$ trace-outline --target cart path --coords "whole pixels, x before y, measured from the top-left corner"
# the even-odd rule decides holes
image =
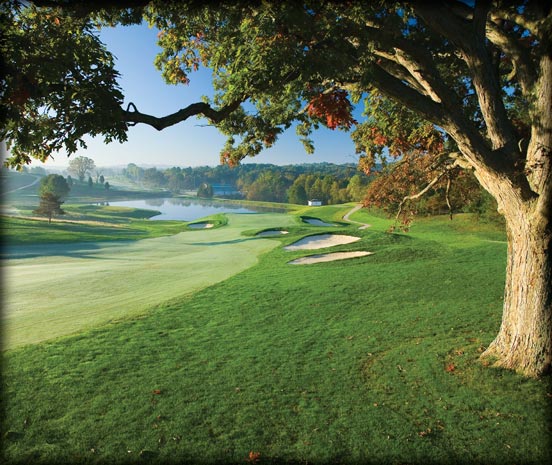
[[[362,225],[358,228],[361,229],[365,229],[372,226],[369,224],[363,223],[356,221],[350,219],[350,215],[351,215],[356,212],[362,208],[362,207],[361,203],[353,208],[347,213],[343,216],[343,220],[348,221],[346,222]]]
[[[15,192],[21,190],[25,189],[34,185],[38,183],[41,178],[40,176],[36,176],[34,181],[31,183],[9,191],[4,192],[3,194],[7,194]]]

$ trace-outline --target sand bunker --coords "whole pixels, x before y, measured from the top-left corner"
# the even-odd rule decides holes
[[[303,221],[312,225],[321,226],[335,226],[335,225],[330,223],[324,222],[318,219],[312,219],[308,218],[310,219],[303,219]]]
[[[288,231],[280,230],[266,230],[268,231],[263,231],[255,235],[260,236],[272,236],[288,234]]]
[[[353,258],[370,255],[372,254],[372,252],[360,251],[354,252],[340,252],[325,254],[314,255],[293,260],[287,263],[290,264],[294,264],[299,265],[310,264],[340,260]]]
[[[213,227],[214,225],[210,223],[197,223],[193,224],[189,224],[188,227],[194,229],[208,229]]]
[[[322,235],[309,236],[283,248],[291,251],[298,250],[310,250],[330,247],[338,245],[347,244],[360,240],[359,237],[331,234],[320,234]]]

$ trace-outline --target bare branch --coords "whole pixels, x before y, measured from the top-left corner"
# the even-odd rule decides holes
[[[461,154],[463,153],[457,152],[451,152],[447,155],[452,161],[453,159],[453,166],[457,166],[463,169],[470,170],[471,170],[475,167],[469,162],[470,161]]]
[[[494,149],[508,148],[505,153],[516,153],[517,149],[514,130],[509,119],[501,97],[501,89],[495,72],[490,53],[485,44],[485,37],[488,7],[488,2],[477,2],[471,23],[463,18],[454,14],[445,2],[436,3],[432,2],[431,6],[421,2],[414,7],[419,15],[429,27],[441,35],[455,43],[461,51],[463,59],[470,69],[481,110],[487,126],[487,132]]]
[[[447,205],[449,209],[449,216],[451,220],[453,219],[452,208],[452,206],[450,202],[450,196],[449,198],[451,184],[451,180],[450,176],[447,176],[447,181],[445,194],[445,198]]]
[[[443,171],[436,176],[426,187],[419,192],[413,195],[405,196],[399,205],[398,211],[396,215],[396,221],[398,221],[399,217],[402,212],[402,209],[406,201],[418,199],[431,189],[446,173],[446,171]]]
[[[233,102],[224,106],[220,110],[216,110],[206,103],[202,102],[194,103],[172,114],[162,117],[157,117],[142,113],[138,111],[133,103],[128,104],[127,110],[122,110],[123,120],[130,126],[140,123],[147,124],[160,131],[168,127],[184,121],[192,116],[203,115],[215,123],[219,122],[226,118],[231,113],[239,107],[247,98],[245,96],[241,99]],[[131,106],[134,110],[130,111]]]
[[[406,69],[425,91],[424,93],[428,95],[434,102],[441,103],[442,101],[434,87],[435,81],[435,75],[430,74],[426,68],[419,61],[415,61],[402,50],[395,48],[395,52],[397,57],[398,63],[402,65]]]
[[[491,18],[494,20],[498,19],[502,19],[510,21],[518,25],[527,30],[532,34],[540,38],[540,22],[530,19],[527,14],[523,15],[518,14],[513,11],[499,8],[493,8],[491,14]]]
[[[444,83],[432,57],[426,48],[402,37],[390,34],[380,29],[372,29],[373,41],[376,48],[375,54],[395,63],[404,69],[400,73],[398,68],[385,63],[381,63],[386,71],[398,78],[407,82],[424,96],[428,96],[437,103],[446,102],[454,106],[457,99],[454,94]]]
[[[374,54],[382,58],[378,63],[384,70],[398,79],[409,84],[420,93],[425,96],[428,96],[427,92],[424,88],[403,66],[398,63],[395,55],[386,52],[375,50]]]
[[[512,61],[513,69],[512,78],[516,76],[522,88],[523,94],[527,94],[531,91],[536,79],[536,73],[528,51],[519,44],[517,40],[511,37],[493,21],[488,21],[486,29],[486,35],[489,40],[503,51]]]
[[[433,101],[412,88],[406,85],[394,76],[393,76],[379,66],[375,66],[371,70],[369,77],[377,88],[383,93],[397,101],[401,102],[413,110],[421,114],[427,119],[432,122],[443,127],[447,126],[443,110],[442,105]]]

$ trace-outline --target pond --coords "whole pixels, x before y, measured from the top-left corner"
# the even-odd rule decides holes
[[[281,213],[287,211],[283,208],[275,208],[229,203],[221,201],[211,201],[195,199],[171,198],[153,198],[155,199],[109,202],[109,206],[118,206],[145,209],[160,211],[162,213],[151,218],[151,220],[169,220],[192,221],[211,215],[221,213],[229,213],[250,214],[272,212]]]

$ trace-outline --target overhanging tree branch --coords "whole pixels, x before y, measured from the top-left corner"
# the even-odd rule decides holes
[[[446,171],[443,171],[436,176],[426,187],[417,193],[412,195],[405,196],[399,204],[398,210],[395,219],[397,222],[402,212],[402,209],[406,201],[411,200],[415,200],[421,197],[426,193],[438,182],[446,175]]]
[[[499,83],[496,78],[490,54],[485,43],[485,25],[487,20],[488,6],[485,1],[481,4],[477,3],[471,22],[453,13],[446,3],[434,3],[430,6],[421,1],[414,8],[427,25],[436,32],[456,44],[462,53],[463,58],[471,72],[481,111],[486,123],[488,135],[494,149],[500,149],[505,148],[508,154],[513,154],[517,152],[515,133],[509,119],[501,97],[501,91]],[[510,160],[512,165],[515,160]]]
[[[408,82],[422,94],[431,97],[432,100],[438,103],[445,102],[454,105],[456,100],[454,95],[444,83],[432,57],[424,46],[416,45],[402,37],[392,35],[380,29],[369,28],[376,49],[374,52],[375,55],[386,58],[402,68],[402,73],[408,76],[404,80]],[[402,80],[395,67],[391,70],[386,70]]]
[[[531,32],[532,35],[538,36],[540,32],[540,28],[541,24],[536,18],[529,18],[528,12],[531,10],[526,8],[527,12],[523,15],[519,14],[512,10],[509,10],[505,8],[493,8],[491,13],[493,18],[499,18],[507,20],[512,22]]]
[[[368,78],[370,82],[384,94],[391,98],[404,104],[415,111],[421,114],[428,120],[438,125],[443,127],[447,125],[447,119],[442,104],[437,103],[405,84],[394,76],[390,74],[382,68],[378,66],[374,66],[370,70]]]
[[[402,65],[398,64],[394,55],[381,51],[375,50],[373,53],[381,59],[377,64],[390,74],[400,80],[408,83],[422,95],[427,96],[427,92],[424,88]]]
[[[202,102],[194,103],[172,114],[162,117],[157,117],[139,112],[134,104],[130,103],[126,110],[122,110],[123,120],[130,126],[140,123],[149,125],[160,131],[168,127],[179,123],[193,116],[202,115],[206,117],[215,123],[219,122],[226,118],[231,113],[239,107],[248,97],[242,98],[224,106],[218,110],[212,108],[209,104]],[[134,110],[130,111],[131,106]]]

